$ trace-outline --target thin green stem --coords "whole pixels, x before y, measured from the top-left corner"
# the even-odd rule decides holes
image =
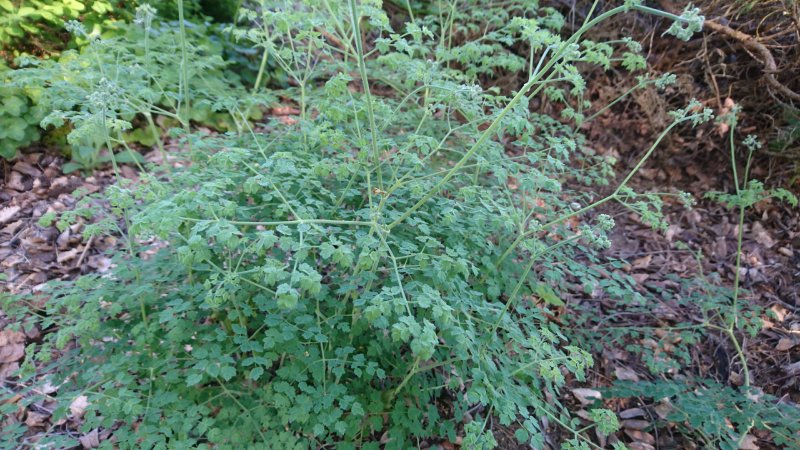
[[[371,94],[368,76],[366,70],[360,25],[360,17],[357,10],[356,0],[349,0],[351,25],[353,30],[353,38],[355,46],[358,68],[366,101],[368,119],[370,127],[371,138],[370,142],[373,160],[373,164],[377,167],[380,163],[380,157],[378,145],[378,129],[376,125],[373,104],[373,98]],[[378,187],[383,190],[382,172],[378,169],[377,176]]]
[[[182,92],[182,99],[185,104],[185,123],[188,124],[191,116],[191,106],[189,90],[188,64],[187,47],[187,42],[185,26],[184,8],[184,4],[183,0],[177,0],[179,20],[179,29],[181,56],[180,71],[181,80],[180,84]]]

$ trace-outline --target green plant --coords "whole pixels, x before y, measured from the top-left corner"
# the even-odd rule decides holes
[[[645,152],[634,170],[605,198],[563,186],[578,179],[580,186],[606,186],[612,162],[587,150],[578,129],[580,114],[565,114],[563,122],[529,110],[527,101],[543,92],[573,111],[586,106],[578,64],[603,62],[604,52],[581,37],[598,22],[632,8],[663,15],[634,1],[596,15],[568,39],[542,28],[540,61],[521,90],[509,98],[464,82],[469,76],[442,63],[441,36],[412,20],[396,33],[377,2],[294,2],[267,4],[245,14],[261,26],[236,33],[255,42],[284,69],[292,84],[283,93],[299,100],[299,119],[294,126],[273,122],[261,133],[242,122],[243,132],[216,136],[185,134],[194,162],[165,181],[144,173],[135,190],[125,184],[108,191],[113,217],[105,223],[126,224],[128,250],[111,273],[53,285],[39,324],[45,329],[58,322],[58,327],[35,353],[42,360],[71,341],[79,343],[72,356],[61,360],[54,381],[62,387],[63,413],[73,395],[87,394],[92,402],[82,427],[113,429],[115,448],[304,448],[335,445],[339,448],[409,448],[430,437],[454,441],[461,431],[474,448],[493,446],[489,418],[519,426],[518,440],[543,447],[548,423],[560,425],[568,434],[564,448],[588,448],[591,443],[579,421],[552,398],[569,379],[583,380],[592,360],[587,352],[571,344],[549,316],[551,306],[560,304],[558,282],[572,270],[589,286],[594,282],[590,268],[576,257],[597,258],[597,249],[609,246],[610,216],[587,217],[592,208],[614,200],[658,220],[652,196],[635,194],[626,184],[652,154],[669,129]],[[194,78],[181,71],[175,118],[190,116],[202,93]],[[706,121],[711,114],[694,104],[673,114],[672,127]],[[124,87],[100,78],[101,107],[126,97]],[[618,428],[612,414],[597,410],[589,416],[601,434]],[[171,244],[154,255],[139,243],[152,236]],[[181,38],[178,61],[202,61]],[[393,76],[392,95],[376,95]],[[21,375],[39,377],[29,360]],[[363,45],[366,34],[376,37],[374,50]],[[4,310],[20,312],[19,303],[6,303]],[[678,21],[697,21],[696,17],[665,16]]]
[[[740,323],[740,313],[741,305],[740,298],[742,290],[740,284],[742,264],[742,246],[746,213],[747,209],[764,200],[771,198],[785,201],[796,207],[798,203],[797,198],[790,192],[784,189],[766,189],[762,182],[750,178],[750,169],[754,153],[761,148],[761,144],[754,135],[748,135],[742,143],[748,150],[744,171],[741,176],[737,167],[737,159],[735,137],[738,109],[734,108],[728,116],[722,118],[729,127],[729,139],[732,174],[736,193],[714,192],[707,193],[706,197],[724,204],[729,207],[738,209],[738,228],[735,265],[734,270],[733,292],[730,307],[720,319],[721,325],[708,324],[713,328],[724,333],[730,340],[742,365],[744,387],[749,387],[751,382],[745,352],[736,334],[744,327]]]
[[[15,88],[8,85],[13,74],[4,64],[0,63],[0,79],[4,85],[0,89],[0,158],[11,159],[16,155],[18,149],[32,143],[40,137],[38,124],[44,115],[41,107],[34,104],[23,89]]]
[[[767,431],[775,445],[785,448],[795,448],[800,445],[800,414],[795,406],[783,403],[779,399],[761,392],[745,390],[706,380],[697,383],[676,381],[659,380],[654,382],[629,382],[619,381],[605,391],[610,397],[625,398],[652,399],[655,411],[653,416],[658,418],[656,426],[671,425],[676,427],[684,434],[697,437],[708,448],[735,450],[741,448],[745,438],[752,429]]]
[[[23,53],[43,54],[47,55],[60,52],[64,47],[65,25],[67,21],[81,18],[89,29],[109,23],[109,12],[114,18],[121,11],[113,6],[112,2],[105,0],[28,0],[24,1],[14,0],[1,0],[0,5],[0,49],[2,56],[9,61]]]
[[[733,193],[709,192],[706,197],[736,210],[738,214],[736,256],[732,266],[734,278],[731,286],[718,273],[704,274],[701,252],[696,253],[699,272],[694,279],[682,279],[676,275],[670,275],[659,285],[646,285],[647,290],[634,291],[634,281],[614,274],[612,279],[629,284],[628,292],[616,288],[608,293],[616,298],[612,313],[601,315],[585,311],[578,315],[576,337],[581,344],[596,351],[609,344],[616,345],[633,354],[637,354],[654,375],[673,378],[669,381],[618,382],[606,392],[615,397],[640,397],[653,399],[668,407],[670,413],[662,416],[659,425],[677,426],[685,435],[703,442],[707,447],[740,449],[751,430],[769,431],[776,445],[800,446],[797,409],[783,404],[754,388],[748,364],[745,337],[754,337],[761,329],[765,309],[754,302],[741,301],[746,292],[741,285],[743,241],[747,209],[761,201],[772,198],[789,202],[793,206],[797,205],[797,197],[783,189],[768,189],[759,181],[750,179],[750,170],[754,153],[762,146],[753,135],[749,136],[742,141],[747,151],[743,172],[739,169],[737,147],[735,142],[738,108],[728,114],[717,119],[728,126],[731,164],[735,189]],[[738,363],[740,376],[731,378],[740,388],[729,387],[720,383],[728,383],[731,369],[727,361],[715,361],[715,371],[720,379],[716,381],[686,377],[682,369],[690,365],[694,348],[713,334],[721,335],[721,346],[730,348]],[[624,264],[617,261],[610,268],[619,270]],[[633,316],[635,324],[631,325],[625,318]],[[687,245],[678,245],[679,250],[690,250]],[[694,318],[677,321],[676,317]]]
[[[259,116],[260,110],[251,106],[265,102],[263,94],[246,98],[239,93],[242,89],[236,76],[225,69],[226,64],[219,55],[220,47],[207,39],[203,39],[204,29],[198,26],[188,38],[168,24],[157,23],[153,9],[146,5],[137,10],[136,24],[119,24],[108,39],[87,32],[80,23],[69,23],[70,31],[90,42],[80,51],[68,50],[56,61],[44,61],[27,58],[21,61],[22,68],[15,71],[12,84],[29,90],[50,107],[51,111],[42,121],[42,127],[61,127],[68,121],[72,129],[66,137],[72,148],[72,161],[63,167],[66,172],[81,169],[90,169],[107,162],[134,162],[140,159],[128,144],[134,139],[157,145],[163,151],[159,117],[165,126],[178,125],[186,127],[192,120],[220,129],[244,129],[243,122]],[[184,54],[175,48],[185,48],[190,61],[183,65]],[[102,149],[120,149],[119,153],[101,153]],[[191,88],[193,98],[191,109],[187,100]]]
[[[80,20],[91,33],[107,32],[114,29],[117,22],[121,21],[125,22],[133,19],[136,9],[145,4],[151,5],[161,17],[171,20],[178,20],[178,8],[175,0],[152,0],[148,2],[137,0],[123,2],[106,0],[0,0],[0,55],[10,62],[15,58],[24,54],[31,54],[37,56],[56,56],[65,49],[84,45],[88,42],[80,36],[74,36],[76,40],[70,40],[66,25],[71,20]],[[208,1],[202,0],[185,1],[186,17],[202,22],[204,16],[209,15],[219,22],[233,22],[241,1],[237,0]]]

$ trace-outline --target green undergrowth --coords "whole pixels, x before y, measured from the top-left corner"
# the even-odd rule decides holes
[[[127,144],[157,147],[163,152],[162,140],[163,130],[193,123],[221,131],[241,129],[241,122],[260,119],[263,100],[256,95],[247,96],[245,86],[252,85],[258,68],[255,51],[236,45],[223,25],[203,21],[205,8],[200,2],[186,0],[184,21],[191,26],[180,28],[175,1],[166,1],[138,6],[131,1],[120,5],[102,1],[82,2],[74,0],[69,2],[36,2],[28,6],[10,6],[0,2],[0,8],[11,8],[12,13],[5,19],[8,27],[19,27],[19,33],[6,35],[0,20],[0,43],[14,50],[3,53],[13,67],[0,66],[4,86],[0,94],[5,107],[0,114],[4,130],[0,134],[0,157],[10,160],[23,148],[45,135],[49,146],[62,148],[71,159],[64,171],[91,170],[108,163],[133,163],[142,160]],[[180,75],[191,77],[195,101],[191,109],[179,110],[188,103],[180,99]],[[206,5],[223,19],[232,22],[238,6],[231,1]],[[45,45],[53,40],[50,50],[25,48],[19,40]],[[186,73],[181,73],[182,53],[174,51],[184,45],[188,48]],[[99,152],[102,146],[118,149],[117,156]],[[110,97],[102,102],[106,111],[100,111],[98,97]],[[103,115],[110,126],[102,131]]]
[[[563,448],[598,448],[593,436],[618,430],[617,416],[598,405],[584,421],[559,402],[559,391],[567,382],[584,381],[593,358],[553,318],[553,309],[563,307],[562,280],[574,276],[587,294],[598,288],[622,296],[638,296],[629,278],[608,278],[595,268],[614,220],[592,210],[611,201],[623,204],[656,228],[664,228],[659,194],[634,192],[627,184],[673,128],[696,126],[712,116],[695,102],[670,114],[673,122],[642,154],[632,170],[614,179],[613,159],[590,150],[579,128],[607,106],[589,103],[580,66],[642,71],[644,59],[630,40],[592,42],[583,35],[608,17],[635,10],[675,21],[669,32],[685,40],[703,24],[695,9],[675,17],[630,0],[615,8],[593,12],[574,36],[560,36],[563,19],[556,11],[524,4],[498,9],[479,1],[469,7],[519,13],[508,21],[492,21],[461,8],[439,8],[427,15],[388,16],[378,1],[351,1],[264,2],[244,14],[232,33],[241,45],[252,45],[261,56],[261,76],[270,61],[285,74],[286,84],[269,92],[272,98],[292,99],[299,112],[294,121],[270,121],[255,129],[247,119],[261,83],[248,93],[231,89],[229,76],[204,47],[192,45],[187,24],[165,31],[145,24],[136,41],[100,41],[54,65],[40,64],[27,70],[52,92],[77,92],[91,102],[66,104],[46,120],[72,123],[71,142],[97,149],[123,148],[110,161],[130,150],[124,133],[135,115],[161,115],[177,122],[173,131],[186,151],[187,163],[164,179],[143,171],[137,184],[121,182],[103,194],[111,212],[83,232],[85,236],[118,231],[125,244],[108,272],[50,284],[47,304],[30,316],[31,300],[17,297],[3,306],[24,327],[36,325],[49,332],[43,343],[31,345],[21,379],[59,385],[57,418],[68,414],[70,401],[80,394],[90,399],[81,429],[112,430],[113,439],[100,443],[103,448],[325,448],[402,449],[462,438],[466,449],[495,448],[491,421],[515,429],[516,439],[541,449],[547,436],[557,436]],[[211,135],[189,132],[190,121],[208,103],[238,120],[228,133]],[[525,86],[511,96],[477,85],[478,76],[500,68],[528,71]],[[46,219],[62,227],[92,211],[89,198],[74,212]],[[492,61],[502,43],[530,46],[525,55]],[[560,107],[559,118],[533,112],[529,104],[540,97]],[[94,71],[87,86],[59,81],[80,68]],[[486,49],[453,36],[483,27]],[[662,87],[673,78],[641,75],[641,83]],[[74,445],[62,434],[47,437],[57,446]]]

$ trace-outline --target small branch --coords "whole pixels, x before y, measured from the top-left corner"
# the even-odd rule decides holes
[[[800,95],[781,83],[776,79],[774,74],[778,72],[777,66],[771,53],[765,46],[752,36],[712,20],[704,20],[703,27],[719,33],[723,34],[740,42],[751,52],[757,54],[762,58],[760,62],[764,65],[763,72],[765,77],[769,85],[786,97],[796,101],[800,101]],[[659,5],[665,10],[674,14],[673,8],[665,0],[659,0]]]
[[[800,95],[781,83],[776,79],[774,74],[778,72],[776,63],[770,51],[761,43],[753,37],[747,34],[716,22],[709,20],[703,24],[711,30],[724,34],[742,43],[750,51],[760,56],[761,62],[764,66],[763,71],[765,78],[769,85],[786,97],[796,101],[800,101]]]

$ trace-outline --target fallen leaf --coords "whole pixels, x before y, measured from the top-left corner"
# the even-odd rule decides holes
[[[746,434],[741,440],[739,444],[739,450],[758,450],[761,448],[757,444],[757,439],[754,435]]]
[[[76,247],[72,249],[64,252],[60,252],[57,257],[57,262],[63,264],[63,263],[71,260],[76,258],[78,256],[79,252],[79,251]]]
[[[290,106],[277,106],[272,109],[272,115],[276,116],[299,115],[301,111],[297,109]]]
[[[631,276],[636,282],[636,283],[640,285],[644,283],[650,276],[649,274],[637,273],[636,274],[632,274]]]
[[[34,178],[41,176],[42,174],[41,170],[33,166],[29,163],[19,160],[11,169]]]
[[[11,220],[21,208],[18,206],[10,206],[3,208],[0,212],[0,224],[3,224]]]
[[[10,363],[0,364],[0,380],[6,379],[11,377],[19,368],[19,363],[15,362]]]
[[[651,445],[655,444],[655,439],[652,434],[638,430],[626,428],[623,430],[632,440],[642,442]]]
[[[781,338],[775,348],[776,351],[788,351],[794,347],[799,343],[795,339],[789,338]]]
[[[24,191],[26,190],[25,186],[23,182],[23,176],[18,172],[12,171],[9,176],[7,182],[8,187],[17,191]]]
[[[623,420],[621,424],[622,428],[630,429],[635,430],[644,430],[652,424],[647,420],[635,419],[630,420]]]
[[[71,414],[76,417],[81,417],[86,413],[86,409],[89,405],[88,399],[86,395],[82,395],[75,398],[71,403],[69,407]]]
[[[577,388],[571,390],[571,391],[578,401],[585,405],[591,404],[595,400],[601,400],[602,396],[600,392],[596,390],[585,388]]]
[[[780,322],[784,321],[788,313],[787,309],[779,305],[773,305],[770,307],[770,311],[774,314],[776,319]]]
[[[650,264],[653,258],[653,254],[649,254],[649,255],[636,259],[631,264],[633,269],[640,269],[647,268]]]
[[[619,380],[632,381],[636,382],[639,381],[639,378],[635,371],[627,367],[620,366],[615,368],[615,375]]]
[[[775,241],[765,229],[760,222],[756,222],[753,226],[752,231],[754,235],[755,241],[766,248],[770,248],[775,245]]]
[[[627,444],[627,446],[630,450],[652,450],[656,449],[651,445],[643,442],[634,442]]]
[[[619,413],[619,417],[623,419],[629,419],[637,417],[645,417],[645,411],[641,408],[630,408]]]
[[[46,414],[43,414],[31,411],[28,411],[25,423],[28,427],[43,427],[50,416]]]
[[[11,363],[20,360],[24,355],[24,347],[25,337],[23,333],[10,330],[0,331],[0,363]]]
[[[671,412],[675,408],[668,402],[665,401],[658,404],[654,409],[657,415],[662,419],[666,419]]]
[[[800,361],[798,361],[785,366],[784,365],[784,369],[788,374],[793,375],[800,375]]]
[[[83,436],[79,437],[79,441],[84,449],[91,449],[99,447],[100,443],[99,440],[99,436],[98,429],[94,429]]]

